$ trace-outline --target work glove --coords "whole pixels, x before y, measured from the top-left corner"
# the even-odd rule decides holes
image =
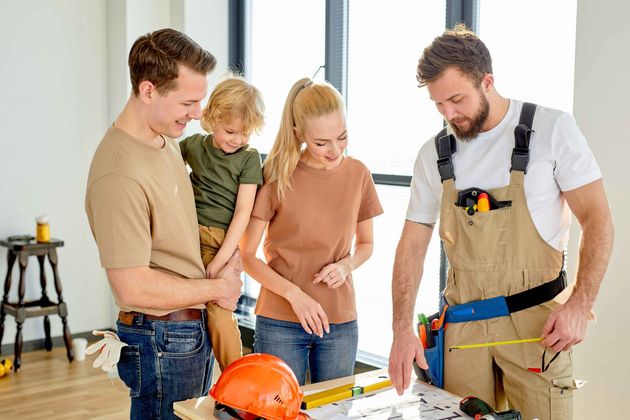
[[[96,368],[101,367],[101,369],[107,372],[113,369],[119,361],[120,357],[121,349],[127,345],[126,343],[122,342],[116,333],[109,331],[101,331],[95,330],[91,333],[96,336],[103,336],[103,339],[93,344],[86,349],[86,354],[92,354],[98,351],[100,354],[93,363],[93,367]]]

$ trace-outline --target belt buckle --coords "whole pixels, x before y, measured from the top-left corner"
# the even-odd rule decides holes
[[[134,317],[134,313],[121,311],[119,313],[119,320],[122,324],[127,325],[129,326],[133,324]]]

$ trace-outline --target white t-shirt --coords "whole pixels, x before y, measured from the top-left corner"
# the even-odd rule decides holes
[[[571,214],[562,193],[582,186],[601,178],[601,173],[592,153],[572,116],[565,112],[538,106],[534,118],[530,143],[530,157],[524,184],[527,204],[535,226],[543,239],[559,251],[567,246]],[[487,189],[503,187],[509,184],[512,151],[515,145],[514,130],[518,123],[522,106],[522,101],[510,100],[509,109],[500,123],[489,131],[481,133],[474,140],[467,142],[457,140],[457,149],[453,156],[456,189],[461,190],[472,187]],[[435,223],[439,217],[442,189],[441,179],[437,167],[437,154],[433,137],[421,147],[416,160],[411,187],[411,195],[407,211],[407,220],[420,223]]]

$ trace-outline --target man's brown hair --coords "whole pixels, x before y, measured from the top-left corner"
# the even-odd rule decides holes
[[[138,38],[131,48],[128,60],[131,82],[134,95],[138,95],[140,83],[145,80],[150,81],[157,89],[160,94],[164,94],[175,88],[175,81],[178,76],[178,65],[183,65],[196,72],[205,75],[214,69],[216,62],[216,58],[185,34],[170,28],[166,28],[152,32]]]
[[[468,76],[478,87],[486,73],[492,73],[492,60],[488,49],[475,33],[468,29],[465,25],[460,23],[452,29],[445,31],[443,35],[436,37],[430,45],[425,48],[418,64],[417,73],[417,78],[420,87],[424,86],[440,77],[445,70],[450,67],[455,67]]]

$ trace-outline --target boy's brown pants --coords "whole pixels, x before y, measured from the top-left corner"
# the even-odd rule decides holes
[[[212,349],[222,372],[231,363],[242,356],[242,348],[239,329],[235,315],[230,311],[211,302],[207,302],[207,322],[209,335],[212,343]],[[199,229],[201,248],[201,256],[205,268],[211,262],[217,253],[225,237],[225,231],[219,228],[213,227],[207,227],[199,225]]]

